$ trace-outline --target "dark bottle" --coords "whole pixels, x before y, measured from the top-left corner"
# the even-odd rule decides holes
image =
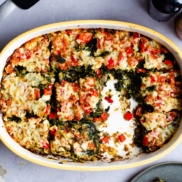
[[[148,11],[150,16],[154,19],[158,21],[166,21],[170,19],[173,15],[179,12],[182,6],[182,0],[149,0],[148,3]]]

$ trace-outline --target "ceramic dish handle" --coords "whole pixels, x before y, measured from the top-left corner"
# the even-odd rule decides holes
[[[3,4],[0,5],[0,21],[2,21],[4,19],[15,9],[16,5],[10,0],[6,0]]]

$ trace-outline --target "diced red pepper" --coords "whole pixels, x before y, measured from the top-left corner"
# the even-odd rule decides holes
[[[103,112],[101,115],[102,120],[104,121],[108,119],[109,115],[107,112]]]
[[[99,68],[96,72],[96,73],[99,79],[102,75],[101,74],[101,70]]]
[[[135,32],[133,34],[133,38],[135,39],[140,37],[139,33]]]
[[[146,44],[148,40],[144,38],[141,38],[140,45],[141,52],[145,52],[145,44]]]
[[[101,70],[99,69],[96,71],[97,75],[101,74]]]
[[[96,122],[102,122],[107,120],[109,116],[110,115],[106,112],[103,112],[100,117],[94,118],[93,121]]]
[[[148,146],[148,137],[145,135],[143,138],[143,143],[142,141],[143,146]]]
[[[127,55],[128,54],[132,54],[133,52],[133,51],[132,47],[128,47],[126,50]]]
[[[89,114],[93,111],[90,109],[86,109],[84,110],[86,114]]]
[[[141,88],[145,88],[146,86],[147,85],[143,84],[142,83]]]
[[[53,85],[51,82],[49,86],[47,87],[51,89],[52,89]]]
[[[10,107],[12,103],[12,100],[10,99],[8,99],[7,102],[6,102],[8,107]]]
[[[157,105],[155,106],[159,107],[163,104],[160,102],[159,102],[155,104]]]
[[[82,136],[84,135],[79,134],[75,135],[75,137],[76,139],[80,139],[84,137]]]
[[[166,76],[159,75],[158,78],[158,82],[163,83],[165,83],[166,79]]]
[[[40,89],[34,89],[34,93],[35,99],[41,98],[40,97]]]
[[[46,87],[44,90],[44,95],[52,95],[52,88],[53,84],[50,84],[47,89]]]
[[[74,92],[78,92],[80,88],[79,89],[79,84],[75,83],[73,83],[73,90]]]
[[[167,117],[169,122],[170,120],[171,122],[174,121],[174,120],[177,116],[178,115],[177,112],[173,111],[172,111],[168,113],[168,117]]]
[[[50,146],[48,142],[46,141],[44,141],[42,142],[42,146],[45,150],[46,149],[50,148]]]
[[[143,41],[140,45],[141,52],[145,52],[145,49]]]
[[[12,64],[9,64],[5,69],[8,74],[9,72],[9,74],[13,72],[13,68]]]
[[[57,130],[55,129],[57,128],[51,128],[49,131],[51,135],[55,136]]]
[[[52,90],[48,88],[44,89],[44,95],[52,95]]]
[[[67,127],[66,126],[65,131],[66,133],[70,132],[71,129]]]
[[[154,102],[155,99],[153,95],[151,94],[149,94],[143,99],[147,102]]]
[[[99,95],[98,91],[93,89],[91,92],[92,92],[92,96],[98,97],[97,96]]]
[[[26,55],[26,59],[30,59],[31,58],[31,54],[29,50],[26,50],[25,55]]]
[[[79,44],[85,44],[91,41],[93,37],[93,33],[89,32],[84,32],[80,34],[79,34],[76,40],[78,43]]]
[[[139,68],[135,71],[138,73],[146,73],[146,69],[140,68]]]
[[[151,83],[157,82],[156,81],[156,80],[154,76],[152,74],[150,77]]]
[[[126,138],[124,134],[120,134],[118,137],[118,139],[120,142],[124,142],[126,139]]]
[[[52,106],[48,105],[45,110],[45,114],[49,114],[50,113],[50,109],[51,107]]]
[[[101,140],[102,143],[109,143],[109,137],[108,136],[104,136]]]
[[[90,149],[94,149],[95,148],[95,144],[93,142],[89,142],[88,145],[89,150]]]
[[[78,60],[77,60],[73,55],[71,59],[72,61],[72,65],[74,66],[78,66],[79,64]]]
[[[15,58],[10,59],[10,61],[13,65],[17,65],[20,61],[20,58],[15,57]]]
[[[99,37],[97,40],[97,48],[100,49],[101,49],[101,39]]]
[[[132,119],[133,118],[133,114],[129,111],[125,113],[124,118],[128,121]]]
[[[77,63],[78,61],[73,55],[72,58],[72,62]]]
[[[112,57],[109,58],[111,59],[109,59],[107,64],[107,68],[110,70],[114,68],[114,61]]]
[[[56,119],[57,117],[57,112],[50,112],[49,117],[49,119]]]
[[[93,118],[93,121],[96,122],[102,122],[102,118],[100,117],[96,117],[98,118]]]
[[[72,32],[72,30],[68,29],[66,30],[65,30],[67,34],[71,34]]]
[[[106,31],[104,33],[105,35],[104,40],[107,41],[113,41],[114,37],[112,34]]]
[[[124,57],[122,53],[119,53],[118,59],[118,63],[120,63],[121,65],[121,63],[124,59]]]
[[[108,101],[106,102],[113,103],[113,99],[112,101],[111,97],[107,96],[106,95],[105,100],[106,100]]]
[[[173,64],[174,63],[170,60],[165,60],[164,63],[169,66],[172,66]]]

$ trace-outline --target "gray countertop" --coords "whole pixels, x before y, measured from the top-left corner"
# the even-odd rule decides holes
[[[114,20],[136,23],[153,29],[161,33],[171,39],[182,51],[182,42],[176,35],[174,29],[174,22],[176,15],[173,18],[166,22],[157,22],[150,17],[147,12],[147,0],[75,0],[42,0],[28,10],[23,10],[19,8],[15,8],[7,18],[0,22],[0,51],[12,39],[18,35],[30,29],[43,25],[62,21],[91,19]],[[53,169],[35,164],[25,160],[12,153],[4,144],[0,142],[0,175],[2,170],[1,165],[5,171],[3,177],[6,182],[46,182],[50,181],[59,182],[90,182],[94,181],[107,182],[126,182],[128,181],[137,174],[148,167],[161,162],[170,161],[182,161],[181,153],[182,149],[182,143],[177,146],[172,152],[159,160],[149,164],[135,168],[122,170],[93,172],[71,171]],[[0,0],[0,4],[5,1],[4,0]]]

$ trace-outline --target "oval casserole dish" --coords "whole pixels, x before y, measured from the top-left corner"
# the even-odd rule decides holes
[[[13,152],[19,156],[27,160],[37,164],[53,168],[69,170],[80,170],[93,171],[110,170],[123,169],[135,167],[143,165],[154,161],[164,156],[173,150],[182,139],[182,122],[177,131],[169,142],[160,149],[152,153],[146,154],[142,154],[137,157],[123,161],[119,161],[110,163],[104,162],[88,162],[82,163],[66,162],[62,164],[55,160],[45,158],[32,153],[22,147],[18,144],[10,137],[5,128],[2,119],[2,115],[0,115],[0,138],[3,143]],[[77,28],[105,28],[110,29],[125,30],[131,32],[137,32],[150,38],[158,42],[167,48],[173,55],[177,61],[182,71],[182,54],[179,48],[170,40],[161,34],[153,30],[146,27],[131,23],[115,21],[99,20],[83,20],[81,21],[73,21],[56,23],[43,26],[33,29],[22,34],[17,37],[7,44],[0,54],[1,67],[0,68],[0,80],[2,77],[2,72],[8,58],[14,51],[15,49],[19,47],[24,43],[31,39],[41,35],[61,30]]]

